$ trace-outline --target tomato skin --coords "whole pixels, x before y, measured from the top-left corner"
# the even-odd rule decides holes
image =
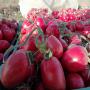
[[[84,30],[83,29],[80,33],[83,35],[88,36],[89,33],[90,35],[90,26],[86,26],[85,25]]]
[[[30,37],[27,42],[23,47],[22,45],[22,49],[29,51],[32,51],[33,52],[37,50],[35,43],[35,37]]]
[[[69,90],[82,88],[85,87],[84,82],[82,78],[79,74],[75,73],[71,73],[67,75],[66,79],[67,83],[67,87]]]
[[[3,53],[0,53],[0,62],[4,61],[3,60],[3,55],[4,57]]]
[[[76,30],[79,31],[83,31],[84,27],[84,26],[81,20],[80,21],[76,21],[76,25],[75,23],[76,27]]]
[[[3,38],[3,34],[1,30],[0,31],[0,40],[4,39]]]
[[[48,36],[53,35],[58,38],[59,38],[60,34],[58,24],[57,23],[53,23],[49,25],[46,29],[46,33],[44,33]]]
[[[37,17],[36,21],[35,22],[42,30],[45,34],[46,28],[46,24],[43,18],[41,17]]]
[[[64,49],[67,49],[68,45],[64,39],[60,38],[59,39],[59,40],[61,43]]]
[[[82,77],[84,81],[86,86],[90,86],[90,68],[88,66],[82,71],[78,73],[82,76]]]
[[[52,57],[48,60],[43,59],[43,61],[42,61],[40,66],[41,72],[42,81],[45,87],[50,90],[65,90],[66,85],[65,80],[63,69],[59,61],[56,57]]]
[[[86,67],[88,63],[88,54],[85,48],[81,46],[77,45],[73,45],[64,53],[62,61],[62,64],[65,69],[70,72],[77,72],[81,71],[86,68]]]
[[[25,20],[24,21],[21,28],[21,34],[26,34],[27,32],[27,30],[30,26],[31,24],[27,19]]]
[[[17,85],[21,83],[25,80],[26,80],[27,76],[27,75],[29,64],[26,54],[24,50],[19,50],[10,55],[6,62],[5,63],[2,68],[1,77],[1,81],[4,86],[4,87],[9,88],[15,87]]]
[[[0,53],[4,53],[10,46],[10,43],[6,40],[0,40]]]
[[[70,38],[70,44],[73,44],[80,45],[82,41],[81,40],[78,35],[72,35]]]
[[[3,38],[6,40],[10,42],[14,39],[15,35],[16,34],[15,29],[11,28],[6,25],[3,25],[3,29],[2,27],[3,31],[2,29],[3,34]]]
[[[46,41],[46,45],[48,49],[49,48],[52,52],[55,57],[60,58],[63,54],[63,47],[61,43],[55,36],[52,35],[48,37]]]

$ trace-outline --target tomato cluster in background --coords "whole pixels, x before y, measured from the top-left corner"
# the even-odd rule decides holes
[[[0,20],[0,60],[2,63],[3,55],[8,48],[9,48],[12,43],[12,41],[13,41],[16,34],[17,26],[18,25],[16,20],[11,20],[4,19]]]
[[[14,52],[4,61],[6,62],[1,65],[1,74],[0,78],[2,86],[3,87],[7,90],[57,90],[71,90],[76,89],[85,88],[90,86],[90,35],[90,21],[89,19],[90,15],[90,10],[88,9],[81,10],[69,9],[64,9],[60,11],[54,11],[50,14],[49,14],[47,9],[32,9],[28,14],[26,19],[23,21],[19,38],[18,40],[19,40],[18,44],[17,44],[8,50],[10,50],[14,49]],[[9,51],[7,51],[8,55]],[[11,41],[6,40],[9,42]]]

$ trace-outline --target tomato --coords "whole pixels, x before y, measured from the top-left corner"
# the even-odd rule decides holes
[[[60,58],[63,54],[63,47],[61,43],[55,36],[52,35],[48,37],[46,41],[46,45],[48,49],[50,49],[55,57]]]
[[[26,43],[22,48],[23,49],[29,51],[35,52],[37,49],[35,43],[35,38],[34,37],[30,37]]]
[[[59,39],[59,40],[61,43],[64,49],[67,49],[68,45],[64,39],[60,38]]]
[[[59,16],[59,11],[55,10],[53,11],[52,12],[52,16],[54,16],[54,18],[58,18]]]
[[[69,90],[82,88],[85,87],[84,82],[82,78],[79,74],[75,73],[72,73],[68,74],[66,78],[67,86],[67,87]]]
[[[35,21],[36,24],[41,28],[44,33],[45,33],[46,29],[46,24],[43,18],[41,17],[37,17],[37,19]]]
[[[90,26],[86,26],[85,25],[84,30],[81,31],[81,34],[85,35],[86,37],[89,33],[90,35]]]
[[[27,20],[24,20],[24,21],[21,28],[21,34],[26,34],[26,31],[27,33],[29,26],[30,28],[31,22],[30,24],[29,20],[25,19]]]
[[[57,23],[53,23],[55,24],[49,24],[49,25],[46,29],[46,35],[48,36],[53,35],[58,38],[59,38],[60,35],[59,28]]]
[[[70,44],[75,44],[80,45],[82,41],[81,40],[78,35],[72,35],[70,38]]]
[[[45,60],[47,59],[43,59],[43,61],[41,63],[40,67],[42,80],[43,84],[47,89],[52,90],[65,90],[66,85],[65,80],[63,69],[59,61],[56,57],[50,57],[52,58]]]
[[[76,30],[78,31],[82,31],[84,29],[84,25],[82,21],[76,21]]]
[[[15,87],[15,86],[20,84],[25,80],[26,80],[28,73],[27,75],[29,69],[30,70],[29,68],[28,70],[29,65],[30,65],[25,51],[23,50],[19,50],[11,54],[5,63],[2,68],[1,77],[1,81],[4,86],[8,88],[10,88]]]
[[[10,46],[10,43],[8,41],[4,40],[0,40],[0,53],[4,53]]]
[[[3,38],[3,34],[1,30],[0,31],[0,40],[4,39]]]
[[[77,45],[73,45],[67,50],[66,51],[63,56],[62,63],[63,67],[68,71],[73,72],[83,71],[81,70],[85,69],[86,65],[87,67],[88,61],[88,55],[87,51],[84,47]]]
[[[3,38],[8,41],[10,42],[14,39],[15,35],[16,34],[15,29],[13,29],[9,27],[6,25],[4,25],[2,29],[4,30],[2,30],[3,34]]]
[[[3,60],[3,53],[0,53],[0,62],[4,61]]]
[[[17,30],[18,24],[19,23],[15,20],[11,20],[10,28],[14,28],[13,29]]]
[[[90,86],[90,68],[87,66],[83,71],[79,72],[82,77],[84,81],[86,86]]]

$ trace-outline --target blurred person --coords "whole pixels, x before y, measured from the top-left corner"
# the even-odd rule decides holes
[[[22,15],[22,16],[26,18],[28,12],[33,8],[38,8],[36,9],[43,8],[47,8],[49,11],[50,12],[53,10],[59,10],[63,8],[73,8],[78,9],[78,0],[19,0],[20,11]]]

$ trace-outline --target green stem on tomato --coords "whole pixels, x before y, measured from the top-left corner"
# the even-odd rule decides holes
[[[32,30],[29,34],[26,39],[23,43],[18,45],[17,43],[15,46],[11,46],[10,48],[6,49],[8,50],[4,53],[4,57],[14,49],[16,49],[20,47],[25,45],[29,38],[36,29],[36,27],[34,27],[34,24],[32,24],[33,26]],[[3,64],[5,62],[5,58],[3,58]],[[31,25],[30,27],[32,27]]]
[[[49,49],[45,52],[44,57],[46,60],[49,60],[53,55],[50,49]]]

